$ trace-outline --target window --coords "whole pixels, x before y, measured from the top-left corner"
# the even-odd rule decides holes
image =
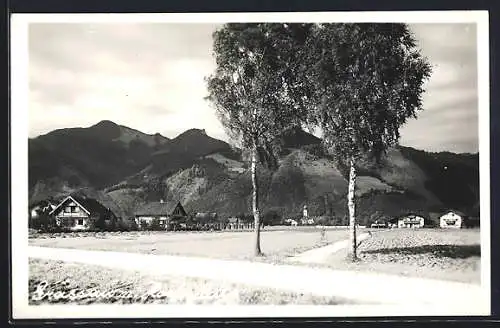
[[[71,209],[69,208],[71,207],[65,207],[64,210],[65,213],[69,213]]]
[[[71,206],[71,212],[74,213],[78,212],[78,207],[76,206]]]
[[[84,220],[82,219],[78,219],[77,222],[78,225],[83,225],[84,224]]]

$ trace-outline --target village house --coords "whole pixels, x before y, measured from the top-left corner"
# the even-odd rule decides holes
[[[298,224],[297,220],[290,218],[289,218],[285,220],[285,224],[286,223],[292,226],[297,226]]]
[[[56,220],[56,224],[60,227],[66,230],[77,231],[87,230],[95,228],[96,224],[99,219],[102,219],[104,224],[109,224],[112,220],[116,219],[114,213],[96,200],[92,198],[72,196],[70,195],[62,200],[57,206],[53,208],[49,215],[54,216]]]
[[[460,211],[454,210],[450,210],[440,216],[440,220],[439,220],[441,229],[442,228],[453,228],[458,229],[466,227],[466,225],[467,215]]]
[[[397,223],[397,227],[400,228],[423,228],[425,224],[425,219],[423,216],[411,213],[408,214],[400,217],[394,220],[394,219],[389,222],[393,224],[392,226]]]
[[[158,202],[154,202],[148,203],[143,206],[136,211],[135,216],[135,223],[137,224],[138,228],[142,228],[146,225],[150,225],[156,219],[158,223],[162,228],[168,229],[173,220],[184,220],[187,218],[187,214],[182,205],[179,201],[175,201],[165,202],[162,199]]]
[[[254,229],[255,226],[253,222],[246,221],[241,219],[242,218],[234,217],[229,217],[227,220],[227,224],[225,225],[225,229],[230,230]]]
[[[235,217],[229,217],[227,220],[228,222],[226,226],[226,229],[232,230],[234,229],[238,229],[240,222],[239,218]]]

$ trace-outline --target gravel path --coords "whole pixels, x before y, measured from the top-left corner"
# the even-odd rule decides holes
[[[203,258],[93,251],[29,246],[28,250],[30,258],[82,263],[120,269],[134,270],[149,274],[164,274],[231,282],[261,287],[272,288],[329,297],[333,296],[358,302],[367,303],[389,304],[426,305],[438,306],[443,309],[443,313],[447,313],[447,309],[456,314],[458,310],[468,314],[483,313],[485,304],[481,301],[488,295],[477,285],[453,282],[412,278],[381,274],[341,271],[326,269],[314,269],[302,266],[284,265],[275,265],[263,263],[240,261],[229,261]]]
[[[296,256],[289,258],[289,262],[310,263],[324,263],[328,257],[332,254],[337,253],[338,251],[346,249],[349,243],[349,240],[342,240],[326,246],[310,250],[302,253]],[[357,236],[358,243],[363,241],[371,236],[369,233],[364,233]]]

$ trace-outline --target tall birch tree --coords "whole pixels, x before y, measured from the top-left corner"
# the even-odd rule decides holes
[[[260,244],[260,225],[259,190],[257,166],[259,162],[270,167],[276,167],[279,145],[274,142],[284,130],[296,124],[300,124],[300,117],[304,115],[303,106],[297,105],[297,101],[288,96],[302,82],[293,75],[294,66],[301,61],[295,56],[303,52],[293,52],[300,48],[307,38],[307,33],[310,25],[304,24],[289,25],[276,23],[272,24],[257,23],[253,24],[229,23],[213,33],[213,52],[216,64],[215,72],[207,78],[208,95],[207,99],[213,104],[219,119],[231,138],[239,141],[243,148],[251,152],[252,208],[255,226],[255,237],[254,252],[256,256],[262,255]]]
[[[378,160],[389,147],[397,144],[400,137],[399,129],[410,118],[416,118],[417,112],[423,109],[422,104],[425,82],[431,75],[431,66],[418,48],[416,40],[406,24],[333,23],[335,24],[317,24],[303,51],[308,53],[306,72],[301,75],[315,89],[309,100],[314,102],[314,110],[309,111],[307,120],[313,122],[322,130],[323,140],[329,150],[342,158],[349,167],[348,202],[350,246],[348,252],[350,260],[357,261],[356,206],[355,198],[356,180],[356,164],[360,157],[368,154]]]

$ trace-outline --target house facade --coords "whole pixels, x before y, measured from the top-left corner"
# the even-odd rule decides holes
[[[227,219],[227,223],[223,227],[227,230],[237,230],[254,229],[255,225],[254,222],[245,221],[240,218],[236,217],[230,217]]]
[[[115,218],[114,213],[96,200],[91,198],[71,196],[69,196],[64,199],[55,207],[52,210],[49,214],[55,217],[56,223],[58,226],[65,230],[76,231],[82,231],[89,230],[95,227],[98,220],[102,219],[105,224],[108,223]]]
[[[466,224],[467,216],[463,213],[459,211],[454,210],[450,210],[440,216],[440,227],[442,228],[446,228],[459,229],[464,228]]]
[[[167,229],[172,220],[177,219],[187,219],[187,214],[182,205],[179,201],[171,202],[164,202],[162,199],[158,202],[154,202],[148,203],[143,206],[136,211],[135,216],[135,222],[139,228],[143,228],[146,226],[151,224],[156,221],[162,228]]]
[[[424,227],[425,223],[425,218],[422,216],[414,214],[409,214],[398,218],[397,223],[398,228],[420,228]]]
[[[292,226],[297,226],[298,224],[297,220],[290,218],[289,218],[285,220],[286,223]]]

